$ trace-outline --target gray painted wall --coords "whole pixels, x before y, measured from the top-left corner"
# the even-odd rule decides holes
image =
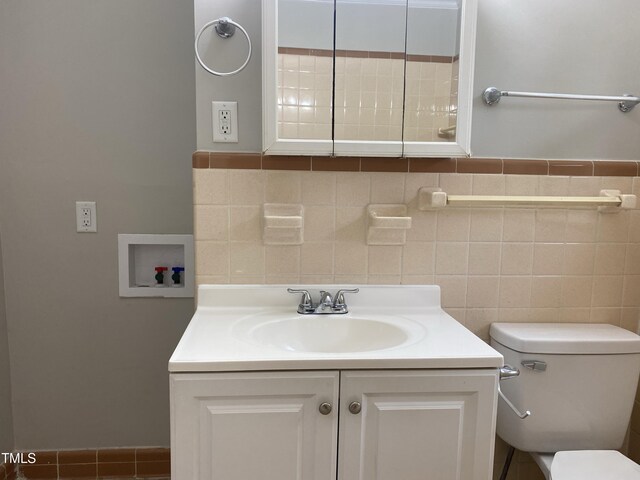
[[[8,344],[8,336],[5,311],[4,284],[1,238],[0,239],[0,452],[9,452],[13,451],[13,429],[11,399],[11,387],[10,368]]]
[[[167,361],[193,311],[193,299],[122,299],[118,297],[117,233],[192,233],[191,154],[195,148],[195,120],[193,58],[193,9],[191,1],[157,0],[5,0],[0,3],[0,220],[2,231],[7,320],[10,332],[15,442],[17,449],[37,449],[169,445],[169,411]],[[75,233],[75,200],[97,200],[98,234]]]
[[[503,89],[575,93],[614,94],[629,93],[639,95],[640,64],[631,60],[640,53],[640,31],[637,27],[640,16],[640,3],[626,0],[581,0],[518,2],[511,0],[480,0],[479,5],[472,139],[472,155],[489,157],[638,159],[640,155],[640,108],[623,115],[614,104],[516,99],[504,99],[499,106],[488,107],[481,103],[480,96],[485,87],[494,86]],[[216,151],[261,151],[261,109],[260,54],[257,46],[248,70],[233,78],[212,78],[197,67],[198,148]],[[221,15],[235,15],[247,24],[257,44],[260,39],[260,0],[218,0],[214,5],[204,0],[195,0],[197,25]],[[240,111],[239,144],[214,144],[211,140],[211,108],[209,102],[214,99],[238,101]]]

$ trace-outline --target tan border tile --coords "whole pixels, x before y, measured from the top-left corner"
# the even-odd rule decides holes
[[[594,176],[618,176],[633,177],[638,176],[638,163],[636,162],[599,161],[594,161]]]
[[[355,172],[360,171],[360,157],[312,157],[312,171],[350,171]]]
[[[549,175],[583,176],[593,176],[594,170],[594,161],[581,161],[549,160]]]
[[[515,159],[503,159],[503,173],[506,174],[529,175],[547,175],[549,172],[548,160],[537,160]]]
[[[409,172],[434,173],[456,173],[456,166],[457,162],[455,158],[411,158],[409,166]]]
[[[312,157],[304,156],[264,156],[262,159],[262,168],[265,170],[300,170],[304,171],[311,170]]]
[[[209,164],[210,152],[201,151],[197,151],[192,154],[192,168],[209,168]]]
[[[503,163],[501,159],[489,158],[457,158],[457,172],[460,173],[487,174],[500,174],[503,170]]]
[[[211,152],[210,159],[210,168],[237,169],[261,169],[261,154],[257,153],[253,154],[243,154],[219,153]]]
[[[361,160],[361,171],[366,172],[408,172],[409,160],[405,158],[370,157],[363,158]]]

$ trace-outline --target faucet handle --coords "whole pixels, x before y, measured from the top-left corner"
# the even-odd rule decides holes
[[[308,310],[313,309],[313,306],[311,296],[308,290],[304,289],[297,289],[287,288],[287,292],[295,294],[296,293],[302,294],[298,308],[298,313],[302,313]]]
[[[335,294],[333,306],[338,306],[345,305],[345,302],[344,293],[357,293],[359,292],[359,288],[355,288],[351,289],[341,289]]]

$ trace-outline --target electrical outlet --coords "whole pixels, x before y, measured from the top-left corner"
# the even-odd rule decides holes
[[[238,143],[237,113],[237,102],[212,102],[213,142],[219,142]]]
[[[77,201],[76,204],[76,220],[77,232],[97,232],[96,202]]]

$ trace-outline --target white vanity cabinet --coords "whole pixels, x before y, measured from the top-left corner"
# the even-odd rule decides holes
[[[370,370],[209,373],[172,373],[171,379],[172,479],[177,480],[375,480],[455,480],[489,480],[491,476],[495,428],[497,369],[436,369],[432,370]]]

